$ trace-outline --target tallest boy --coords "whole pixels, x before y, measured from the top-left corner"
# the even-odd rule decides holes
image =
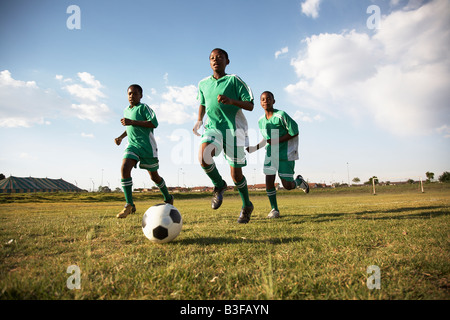
[[[248,125],[242,110],[253,111],[253,95],[250,88],[236,75],[225,74],[226,66],[230,63],[227,52],[221,49],[213,49],[209,58],[211,67],[214,74],[200,81],[198,87],[198,99],[200,104],[197,122],[193,130],[196,135],[200,135],[197,130],[202,126],[205,113],[208,117],[201,140],[199,160],[203,169],[215,186],[211,205],[213,209],[217,209],[222,205],[223,194],[228,186],[218,171],[212,157],[219,155],[222,150],[230,166],[232,179],[237,187],[243,203],[238,222],[243,223],[248,223],[254,207],[250,201],[246,179],[241,170],[246,164],[244,148],[249,144],[247,135]]]

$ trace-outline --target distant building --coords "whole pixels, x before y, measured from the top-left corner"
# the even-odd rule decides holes
[[[43,192],[55,192],[59,191],[72,192],[80,192],[84,191],[76,186],[62,179],[36,178],[31,177],[27,178],[17,177],[11,176],[5,179],[0,180],[0,193],[20,193]]]

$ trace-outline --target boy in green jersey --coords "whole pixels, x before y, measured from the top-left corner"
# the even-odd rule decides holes
[[[237,187],[243,203],[238,222],[243,223],[248,223],[254,207],[249,199],[247,183],[246,179],[242,172],[242,167],[246,166],[245,152],[244,148],[248,145],[248,124],[242,110],[253,111],[253,95],[251,90],[242,79],[235,75],[226,74],[225,70],[230,61],[226,51],[217,48],[211,51],[209,59],[213,74],[199,82],[197,98],[200,102],[198,120],[193,129],[194,134],[201,136],[198,132],[203,123],[203,118],[206,113],[208,118],[205,124],[205,130],[202,136],[199,158],[202,167],[215,186],[211,205],[213,209],[217,209],[221,206],[224,192],[227,188],[227,184],[222,178],[215,165],[213,157],[219,155],[222,150],[230,166],[232,179]]]
[[[264,139],[254,147],[246,148],[249,153],[256,151],[267,144],[266,149],[266,153],[263,172],[266,176],[266,190],[272,209],[268,216],[270,218],[276,218],[280,217],[276,196],[275,181],[277,171],[285,190],[291,190],[300,187],[307,193],[309,192],[309,186],[300,174],[294,180],[294,174],[295,160],[299,160],[298,151],[298,125],[286,112],[272,108],[275,102],[274,96],[270,91],[266,91],[261,94],[260,101],[261,105],[266,113],[259,119],[258,123],[260,131]]]
[[[136,211],[132,196],[132,184],[131,171],[133,167],[136,167],[138,162],[141,169],[145,169],[149,172],[151,179],[158,186],[164,197],[164,202],[173,204],[173,197],[169,194],[163,178],[159,176],[158,172],[159,166],[156,141],[153,134],[153,129],[158,126],[156,115],[152,109],[147,105],[140,102],[142,98],[143,94],[142,88],[137,84],[133,84],[128,89],[128,99],[130,104],[124,111],[124,116],[121,120],[122,125],[126,126],[126,130],[122,135],[115,139],[115,143],[119,146],[125,137],[128,137],[128,145],[124,153],[121,170],[122,177],[121,181],[125,196],[126,204],[124,208],[117,216],[117,218],[125,218],[131,213]]]

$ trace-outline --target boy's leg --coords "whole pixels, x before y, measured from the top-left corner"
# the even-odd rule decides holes
[[[125,196],[126,202],[132,205],[133,205],[132,190],[132,181],[131,174],[132,168],[136,166],[137,162],[135,159],[128,158],[124,158],[122,162],[121,173],[122,178],[121,180],[122,186]]]
[[[309,193],[309,185],[304,179],[301,175],[298,175],[294,181],[296,186],[296,187],[300,187],[305,193]]]
[[[276,191],[275,184],[274,184],[276,176],[274,175],[266,175],[266,192],[270,202],[271,208],[274,210],[279,211],[277,204]]]
[[[159,159],[155,157],[148,157],[146,158],[141,158],[140,165],[139,165],[141,169],[146,169],[149,174],[151,179],[157,186],[160,190],[164,197],[164,202],[168,203],[173,204],[173,198],[169,193],[167,187],[163,178],[159,176],[158,172],[159,166]]]
[[[249,195],[247,183],[245,176],[242,173],[242,168],[238,168],[234,167],[231,166],[231,173],[233,180],[235,184],[238,189],[243,204],[242,208],[252,206],[252,204],[249,198]]]
[[[249,198],[248,188],[247,183],[245,176],[243,176],[242,172],[242,168],[232,167],[231,165],[231,174],[234,182],[238,189],[241,198],[243,203],[241,212],[237,221],[239,223],[244,224],[249,222],[251,215],[254,209],[253,205]]]
[[[216,148],[214,144],[206,142],[203,142],[200,148],[199,160],[202,168],[211,180],[215,187],[222,189],[225,183],[217,168],[213,159],[216,152]]]
[[[238,146],[236,138],[231,137],[230,131],[227,130],[227,141],[224,145],[225,149],[224,150],[225,156],[230,166],[232,179],[237,188],[241,198],[242,202],[242,209],[238,219],[238,223],[248,223],[250,219],[251,214],[253,211],[254,207],[252,203],[249,198],[249,194],[248,190],[247,181],[245,177],[242,172],[242,167],[246,166],[245,152],[243,146]]]
[[[286,190],[290,190],[295,189],[297,185],[296,185],[295,181],[288,181],[282,178],[280,178],[281,181],[283,186]]]
[[[213,197],[211,201],[211,205],[212,209],[217,210],[221,205],[223,201],[223,193],[227,190],[227,185],[220,174],[213,159],[216,154],[216,150],[219,147],[214,144],[209,142],[202,142],[199,152],[199,160],[202,168],[211,180],[214,186]]]
[[[296,188],[297,186],[295,181],[294,180],[295,161],[280,161],[279,166],[279,170],[278,170],[280,178],[284,188],[287,190],[291,190]]]
[[[158,173],[156,169],[156,171],[152,171],[148,170],[148,171],[153,182],[155,182],[155,183],[163,195],[164,197],[164,202],[171,204],[173,204],[173,196],[169,194],[168,189],[165,183],[165,181]]]
[[[136,166],[137,160],[129,158],[124,158],[122,162],[121,173],[122,178],[121,182],[125,197],[126,203],[125,208],[116,216],[119,218],[125,218],[129,214],[136,211],[133,201],[132,192],[132,185],[133,185],[131,176],[131,172],[132,168]]]
[[[300,174],[294,180],[295,161],[280,161],[279,168],[279,175],[281,179],[283,185],[286,190],[291,190],[300,187],[305,193],[309,193],[309,186],[307,182],[303,178]]]

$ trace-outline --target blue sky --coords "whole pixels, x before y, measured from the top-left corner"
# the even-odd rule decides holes
[[[124,107],[128,105],[126,90],[131,83],[139,83],[144,89],[143,101],[155,109],[160,125],[155,131],[160,155],[160,172],[169,186],[212,185],[197,162],[199,139],[191,133],[197,114],[196,88],[199,81],[211,73],[208,58],[210,51],[217,46],[228,51],[231,62],[226,72],[239,75],[251,88],[256,98],[254,111],[245,113],[249,124],[250,144],[256,144],[261,139],[256,122],[263,113],[259,101],[260,93],[267,89],[275,93],[276,107],[289,113],[300,125],[300,159],[296,164],[296,172],[312,182],[346,182],[358,176],[363,182],[376,175],[382,182],[424,178],[427,171],[435,172],[435,178],[450,168],[450,77],[450,20],[449,0],[309,0],[181,1],[25,1],[19,0],[0,3],[0,149],[0,172],[5,175],[62,178],[85,189],[97,188],[101,184],[115,188],[120,186],[120,165],[125,144],[116,147],[113,140],[125,130],[120,123]],[[248,165],[244,170],[249,184],[265,182],[262,167],[264,155],[262,150],[247,157]],[[135,188],[154,186],[145,170],[135,169],[132,173]],[[66,11],[71,4],[80,8],[80,29],[67,28],[74,11]],[[215,161],[228,184],[232,184],[228,166],[220,155]]]

